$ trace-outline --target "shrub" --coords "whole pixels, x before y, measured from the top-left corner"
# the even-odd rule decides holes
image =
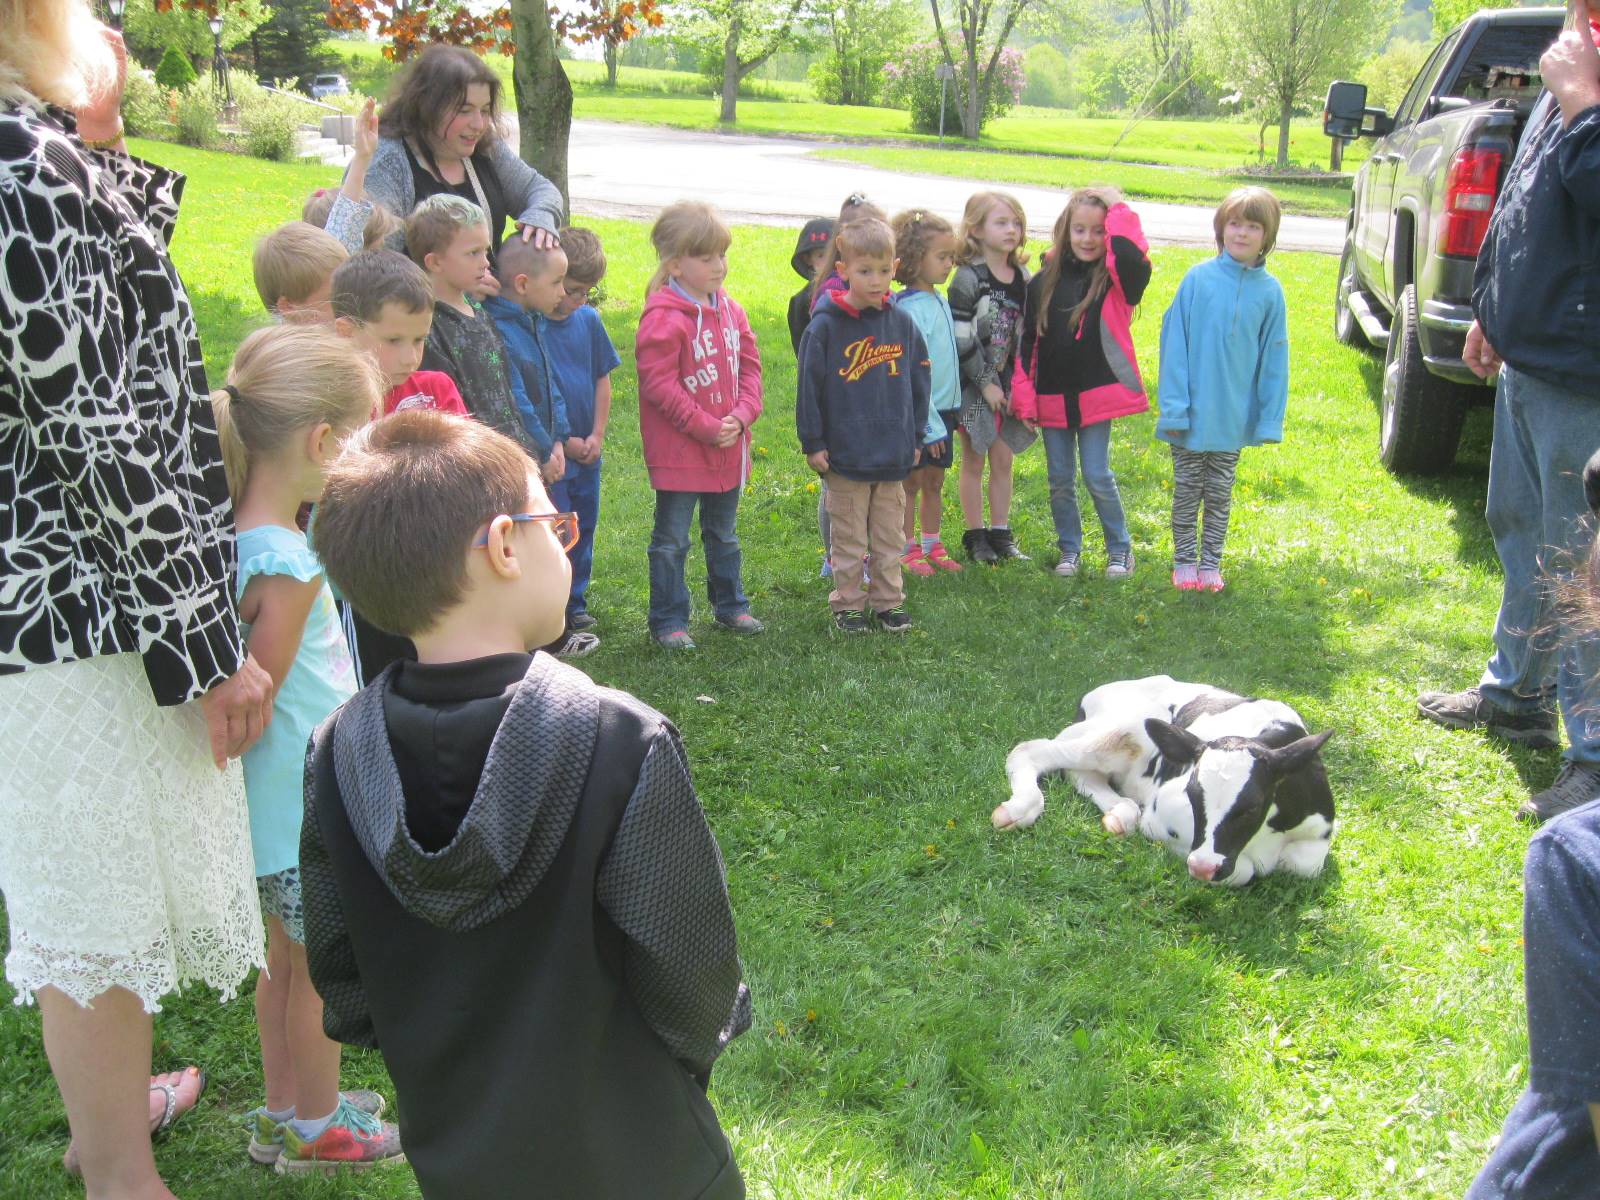
[[[219,104],[212,85],[192,86],[180,96],[177,108],[177,139],[183,144],[200,148],[211,148],[220,141],[219,117]]]
[[[1020,99],[1023,104],[1047,107],[1064,108],[1069,106],[1069,71],[1066,57],[1052,45],[1042,42],[1028,48],[1024,55],[1026,78]]]
[[[938,43],[918,43],[909,47],[884,67],[885,97],[887,102],[910,111],[912,130],[924,133],[938,133],[942,87],[934,72],[943,59]],[[1018,100],[1024,87],[1025,77],[1022,52],[1008,48],[1002,50],[992,85],[982,100],[979,125],[981,129],[989,120],[1005,114]],[[963,88],[958,66],[958,78],[950,82],[945,103],[945,129],[959,134],[961,130],[960,112]]]
[[[240,121],[247,151],[253,156],[274,161],[289,161],[295,157],[297,132],[300,121],[298,106],[286,98],[262,92],[249,105],[241,108]]]
[[[122,103],[122,116],[126,131],[132,135],[146,136],[156,132],[168,121],[169,113],[168,92],[159,85],[150,71],[130,63]]]
[[[187,91],[196,81],[198,77],[188,56],[177,47],[169,45],[155,71],[154,76],[155,82],[170,90]]]
[[[1394,41],[1384,50],[1369,60],[1355,77],[1369,88],[1367,104],[1393,111],[1403,97],[1429,54],[1431,47],[1421,42],[1402,38]]]

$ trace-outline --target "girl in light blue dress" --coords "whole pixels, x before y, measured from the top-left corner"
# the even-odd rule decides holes
[[[321,327],[280,325],[253,333],[238,349],[224,388],[211,396],[238,530],[236,595],[250,655],[271,675],[275,689],[272,721],[243,759],[257,885],[268,928],[268,970],[258,977],[256,1003],[267,1102],[253,1114],[250,1158],[288,1174],[401,1160],[396,1128],[376,1120],[383,1101],[371,1093],[342,1096],[338,1088],[340,1046],[322,1034],[322,1005],[307,972],[298,862],[306,746],[313,729],[356,691],[354,668],[321,566],[295,521],[302,506],[321,498],[325,470],[351,432],[372,418],[383,393],[381,373],[353,343]]]

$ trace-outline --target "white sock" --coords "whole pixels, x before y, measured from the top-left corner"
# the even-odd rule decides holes
[[[924,553],[930,553],[934,546],[939,544],[941,539],[937,533],[933,535],[923,535],[921,539],[921,545]]]
[[[292,1120],[295,1114],[295,1107],[292,1105],[285,1109],[279,1110],[264,1109],[266,1115],[273,1123],[282,1124]]]
[[[332,1122],[338,1111],[337,1104],[335,1109],[322,1118],[314,1120],[293,1119],[290,1123],[299,1138],[303,1140],[312,1140],[319,1136]]]

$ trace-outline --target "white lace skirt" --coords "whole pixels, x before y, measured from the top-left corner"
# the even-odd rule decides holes
[[[263,928],[259,912],[242,775],[237,762],[219,773],[211,760],[205,722],[197,704],[163,708],[155,705],[138,656],[124,653],[0,676],[0,881],[9,923],[10,947],[4,970],[20,1005],[48,984],[83,1004],[114,986],[138,994],[147,1011],[159,1011],[161,997],[191,981],[205,982],[230,998],[263,957]]]

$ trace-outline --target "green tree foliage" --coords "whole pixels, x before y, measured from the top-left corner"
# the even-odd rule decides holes
[[[1087,115],[1101,115],[1128,110],[1149,96],[1159,83],[1156,77],[1156,68],[1147,50],[1147,45],[1138,30],[1130,30],[1089,41],[1075,48],[1070,60],[1071,106]]]
[[[204,10],[173,3],[163,11],[157,8],[155,0],[128,0],[124,14],[124,36],[133,57],[148,66],[157,62],[168,47],[175,47],[197,60],[209,61],[214,51],[214,41]],[[270,14],[264,0],[230,0],[216,8],[222,17],[221,44],[225,51],[233,50],[248,38],[253,31],[266,22]]]
[[[1393,111],[1420,70],[1432,48],[1430,44],[1401,38],[1392,42],[1380,53],[1372,57],[1357,74],[1356,79],[1368,86],[1368,105]]]
[[[1399,0],[1196,0],[1194,45],[1222,81],[1234,84],[1249,107],[1278,123],[1277,165],[1288,166],[1290,123],[1296,107],[1317,102],[1333,78],[1354,71],[1386,37],[1399,12]]]
[[[1058,108],[1071,107],[1071,81],[1068,60],[1059,49],[1047,42],[1041,42],[1027,48],[1024,54],[1025,80],[1020,100],[1025,105]]]
[[[168,46],[155,71],[155,80],[161,87],[182,92],[186,90],[196,82],[197,74],[187,54],[174,45]]]
[[[951,88],[964,137],[977,139],[997,91],[997,77],[1002,69],[1001,59],[1008,40],[1024,19],[1045,8],[1050,0],[928,0],[938,46],[944,61],[954,67],[957,77]],[[1017,87],[1011,98],[1012,103],[1021,90],[1021,62],[1005,69],[1015,71]]]
[[[270,0],[268,20],[252,32],[249,38],[255,72],[262,78],[305,81],[320,71],[332,69],[337,59],[323,48],[329,33],[327,0]]]
[[[801,41],[810,0],[682,0],[673,7],[678,20],[675,28],[701,47],[703,68],[716,85],[721,96],[720,122],[735,123],[740,84],[782,49]]]
[[[1463,21],[1481,9],[1513,7],[1525,5],[1545,7],[1537,0],[1433,0],[1433,30],[1436,37],[1442,37]]]
[[[872,105],[884,94],[884,66],[915,34],[918,11],[909,0],[841,0],[822,14],[821,22],[826,50],[810,68],[809,77],[818,100],[833,104]]]
[[[941,106],[944,111],[944,131],[966,135],[959,80],[951,81],[941,97],[941,85],[935,70],[944,60],[939,44],[924,42],[908,47],[886,65],[887,97],[892,105],[909,109],[912,129],[917,132],[936,133],[940,131]],[[1018,101],[1024,86],[1023,54],[1017,50],[1005,47],[998,56],[991,84],[981,97],[983,103],[973,137],[993,118],[1003,115]]]

